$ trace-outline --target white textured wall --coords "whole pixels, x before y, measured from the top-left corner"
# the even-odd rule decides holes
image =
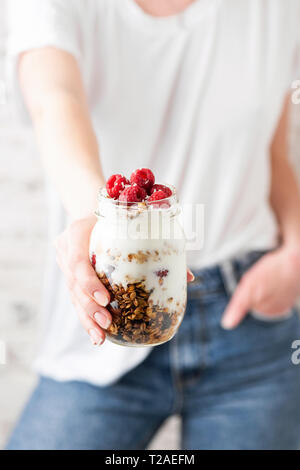
[[[42,174],[38,157],[34,149],[32,135],[17,127],[10,116],[9,105],[0,104],[0,242],[0,340],[5,340],[7,347],[7,365],[0,365],[0,449],[33,385],[35,379],[29,368],[35,346],[42,277],[42,267],[45,254],[46,211],[44,199]],[[177,448],[178,420],[171,420],[155,440],[151,448],[166,449]],[[292,154],[300,169],[300,105],[294,108],[295,117],[292,131]],[[0,80],[4,76],[3,65],[5,30],[4,17],[4,0],[0,0]]]

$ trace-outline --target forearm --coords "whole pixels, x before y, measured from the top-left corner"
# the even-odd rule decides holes
[[[73,218],[85,217],[94,211],[96,203],[97,192],[104,182],[99,158],[97,141],[90,123],[87,112],[76,98],[66,95],[49,97],[44,105],[44,109],[34,120],[34,124],[41,154],[46,172],[56,186],[66,209]]]
[[[95,210],[97,192],[104,182],[99,157],[97,140],[92,127],[83,83],[79,67],[74,57],[63,51],[50,47],[25,53],[20,60],[19,69],[20,82],[26,104],[34,125],[41,155],[47,174],[56,186],[67,212],[74,218],[81,218],[91,214]]]
[[[299,186],[294,172],[291,165],[287,159],[274,159],[272,167],[271,203],[279,224],[282,243],[288,244],[296,249],[300,250],[300,197]]]
[[[281,117],[271,145],[271,186],[270,201],[278,221],[282,243],[294,248],[299,251],[300,249],[300,194],[298,181],[288,157],[288,144],[289,114],[290,97],[287,96]]]

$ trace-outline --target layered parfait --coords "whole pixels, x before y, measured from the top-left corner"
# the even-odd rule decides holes
[[[98,221],[92,233],[90,245],[90,259],[99,278],[110,293],[111,299],[108,309],[112,315],[112,323],[107,332],[107,337],[115,343],[130,346],[157,345],[170,340],[176,332],[183,318],[186,305],[186,272],[185,237],[179,220],[180,210],[175,189],[168,185],[156,184],[153,172],[148,169],[139,169],[132,173],[130,180],[119,174],[110,176],[105,187],[99,193]]]

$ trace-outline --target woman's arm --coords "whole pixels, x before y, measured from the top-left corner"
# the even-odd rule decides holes
[[[85,94],[79,67],[74,57],[68,53],[51,47],[24,53],[20,60],[19,67],[19,74],[20,82],[25,101],[33,122],[41,154],[47,174],[52,179],[58,190],[66,210],[75,220],[92,214],[95,209],[97,192],[104,182],[98,151],[98,144],[91,123]]]
[[[281,243],[295,249],[295,253],[299,255],[300,247],[300,196],[299,185],[295,174],[288,157],[288,144],[289,112],[291,99],[289,95],[286,99],[281,117],[271,147],[271,167],[272,175],[270,201],[279,224],[281,239]]]
[[[68,53],[50,47],[22,54],[19,66],[20,82],[26,104],[32,118],[46,172],[56,185],[66,210],[74,220],[56,240],[57,261],[63,272],[69,287],[71,298],[83,326],[89,334],[94,344],[101,344],[105,338],[105,331],[111,323],[111,315],[105,307],[109,304],[109,294],[97,277],[89,259],[89,241],[91,232],[96,221],[93,214],[99,189],[104,183],[99,157],[97,142],[92,127],[79,68],[75,59]],[[188,270],[188,281],[193,281],[193,274]]]
[[[93,212],[95,208],[97,192],[104,182],[99,159],[97,141],[92,128],[80,72],[76,61],[70,54],[54,48],[45,48],[22,54],[19,65],[19,78],[25,101],[32,118],[46,172],[57,187],[66,210],[75,221],[56,239],[57,259],[68,284],[72,301],[79,315],[79,319],[95,344],[101,344],[105,337],[104,329],[108,327],[111,321],[111,315],[104,307],[109,303],[109,294],[97,277],[89,261],[89,240],[91,231],[96,221]]]
[[[300,195],[298,183],[288,158],[288,130],[290,95],[286,99],[281,117],[272,142],[270,155],[272,177],[271,182],[270,201],[277,219],[280,231],[280,244],[279,248],[263,257],[244,275],[235,292],[223,316],[222,325],[228,329],[236,327],[250,309],[272,316],[277,315],[289,310],[294,304],[300,294]]]

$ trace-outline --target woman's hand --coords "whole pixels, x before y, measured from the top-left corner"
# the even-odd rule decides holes
[[[89,255],[89,246],[90,236],[96,221],[94,215],[74,222],[57,238],[55,243],[57,254],[57,261],[65,276],[69,289],[72,302],[78,313],[80,321],[82,325],[89,335],[93,344],[100,345],[105,341],[105,330],[110,326],[112,318],[110,312],[105,308],[110,300],[110,296],[108,292],[97,276],[90,262]],[[194,276],[189,269],[187,272],[187,281],[192,283]]]
[[[110,300],[109,294],[97,276],[89,260],[89,243],[91,232],[96,222],[95,216],[91,216],[74,222],[57,238],[55,243],[57,254],[57,261],[65,276],[70,292],[72,302],[78,313],[80,321],[82,325],[89,335],[93,344],[100,345],[105,341],[105,331],[109,326],[111,322],[111,315],[106,308]]]
[[[250,309],[258,312],[275,317],[283,314],[292,308],[300,294],[300,247],[292,247],[284,245],[275,251],[265,255],[252,267],[243,276],[224,314],[222,321],[222,326],[226,329],[231,329],[236,327],[242,320]]]

